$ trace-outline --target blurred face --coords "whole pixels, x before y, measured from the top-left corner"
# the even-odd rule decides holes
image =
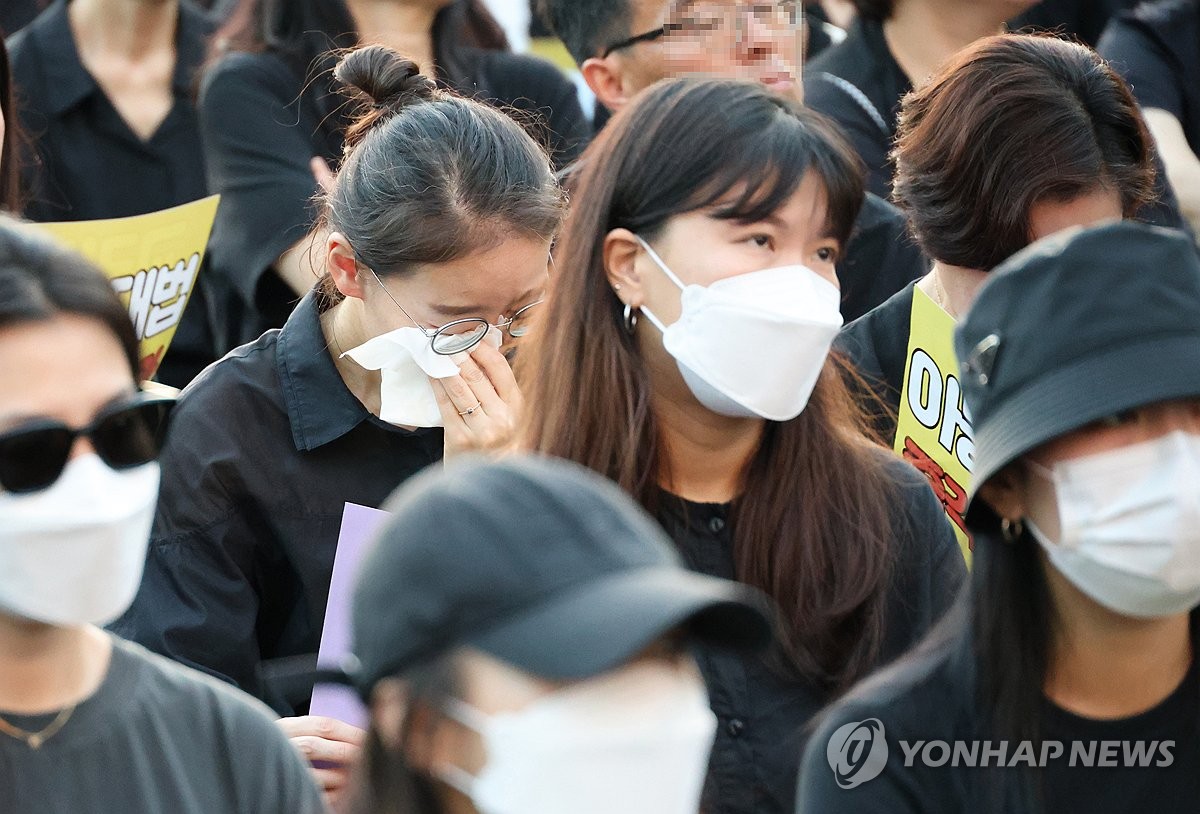
[[[615,110],[653,83],[665,78],[708,78],[753,80],[798,100],[802,98],[801,78],[803,23],[800,4],[775,0],[631,0],[633,22],[629,37],[667,26],[667,33],[661,38],[620,48],[602,60],[620,93],[611,92],[585,68],[584,74],[603,103]]]
[[[521,312],[520,322],[535,315],[533,306],[542,299],[548,279],[549,241],[525,238],[510,238],[495,246],[452,261],[420,267],[406,275],[380,275],[378,281],[367,268],[359,265],[356,295],[364,303],[363,328],[367,337],[379,336],[399,328],[419,326],[429,333],[459,320],[478,318],[496,326]],[[503,336],[503,349],[514,348],[514,338],[507,330]],[[336,234],[331,240],[336,243],[342,237]],[[452,326],[447,331],[460,330]]]
[[[682,697],[699,700],[707,715],[706,692],[695,662],[669,641],[656,643],[633,660],[609,672],[585,680],[558,682],[539,678],[476,650],[463,650],[454,658],[457,685],[455,698],[441,711],[424,710],[420,725],[404,747],[411,764],[446,782],[441,787],[445,811],[472,812],[477,809],[462,787],[489,769],[508,772],[516,764],[530,765],[527,750],[535,750],[546,762],[555,759],[556,750],[546,745],[560,742],[564,750],[586,749],[596,736],[591,730],[620,733],[629,727],[638,732],[641,724],[661,722],[669,728],[674,719],[662,716]],[[381,733],[400,733],[404,714],[402,695],[376,694],[375,724]],[[539,785],[552,782],[553,777],[565,782],[552,766],[538,763],[534,767]],[[483,735],[492,720],[505,719],[504,735]],[[697,775],[702,777],[709,743],[701,742]],[[519,787],[530,773],[517,771],[505,779]],[[536,715],[536,735],[522,719],[531,714]],[[568,787],[551,795],[561,797],[584,792]],[[526,730],[527,736],[510,737],[514,727]],[[584,754],[562,754],[565,761],[584,758]],[[608,775],[603,781],[620,784],[622,778]],[[489,748],[504,749],[505,755],[491,754]],[[643,760],[654,754],[653,750],[641,753]],[[601,775],[612,767],[595,767]],[[523,796],[509,784],[507,792]]]

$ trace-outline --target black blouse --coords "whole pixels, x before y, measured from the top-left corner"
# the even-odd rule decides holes
[[[306,686],[294,697],[282,698],[262,676],[272,674],[289,657],[315,655],[318,648],[344,503],[378,507],[405,479],[442,458],[442,429],[403,430],[372,416],[343,383],[321,329],[316,296],[308,294],[282,329],[269,331],[255,342],[237,349],[208,370],[184,391],[177,405],[161,459],[162,485],[143,582],[131,610],[113,626],[114,631],[163,655],[218,676],[266,700],[282,714],[294,714],[307,706]]]
[[[784,675],[767,661],[718,648],[702,648],[696,653],[719,724],[710,762],[704,809],[707,814],[793,814],[798,767],[806,736],[805,726],[831,699],[827,691],[811,683]],[[966,570],[961,550],[942,509],[921,473],[881,448],[880,459],[894,476],[899,496],[895,510],[894,544],[895,568],[887,601],[885,641],[879,664],[891,662],[918,641],[948,609],[965,581]],[[689,567],[698,572],[727,579],[735,579],[733,543],[729,522],[729,504],[695,504],[668,495],[657,517],[676,543]]]
[[[222,196],[210,249],[211,263],[225,286],[226,333],[238,342],[248,341],[265,329],[282,326],[297,298],[272,268],[278,257],[310,231],[319,213],[313,199],[319,190],[310,165],[312,157],[321,157],[335,170],[342,157],[343,101],[325,81],[306,82],[283,57],[268,52],[229,54],[209,70],[203,79],[199,101],[200,123],[211,189]],[[460,93],[539,115],[550,133],[549,146],[557,163],[569,162],[582,150],[591,129],[581,110],[574,85],[553,65],[535,58],[503,52],[464,49],[460,59],[473,80],[456,82],[454,89]]]

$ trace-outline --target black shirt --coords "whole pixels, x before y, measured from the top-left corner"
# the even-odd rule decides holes
[[[869,313],[845,326],[835,341],[834,348],[848,359],[882,404],[877,404],[875,399],[867,398],[860,400],[873,419],[882,437],[889,442],[895,436],[897,415],[903,388],[911,328],[914,283],[906,286]]]
[[[811,61],[805,68],[805,104],[838,123],[868,168],[868,190],[883,198],[890,198],[893,171],[888,154],[895,137],[897,116],[902,98],[912,87],[911,82],[892,55],[884,37],[882,22],[858,18],[852,25],[845,40]]]
[[[803,760],[797,814],[956,814],[986,811],[983,800],[996,794],[991,770],[960,765],[930,766],[918,755],[908,767],[902,740],[911,748],[918,741],[965,741],[964,750],[973,742],[995,740],[980,732],[980,711],[962,700],[969,695],[959,655],[948,649],[909,662],[871,680],[831,710],[811,739]],[[1048,761],[1031,783],[1041,801],[1005,795],[1004,814],[1130,814],[1143,811],[1176,814],[1193,814],[1200,806],[1200,678],[1195,662],[1186,678],[1168,698],[1147,712],[1126,719],[1105,721],[1086,719],[1043,702],[1043,739],[1063,744],[1063,756]],[[838,786],[825,751],[831,736],[843,725],[874,718],[882,723],[889,754],[880,775],[848,790]],[[1165,756],[1157,744],[1149,766],[1123,766],[1125,747],[1173,741],[1170,766],[1155,765]],[[1000,780],[1013,784],[1016,778],[1005,773],[1029,770],[1021,767],[1000,769]],[[1014,759],[1018,745],[1007,745],[1005,763]],[[1115,742],[1105,759],[1104,742]],[[1117,766],[1104,764],[1115,759]]]
[[[160,210],[205,197],[207,189],[198,122],[192,100],[193,78],[203,59],[210,21],[188,3],[181,2],[176,39],[177,58],[172,83],[175,103],[155,133],[145,142],[133,132],[80,59],[68,20],[67,0],[59,0],[7,42],[20,122],[36,154],[22,163],[22,178],[29,199],[23,214],[34,221],[73,221],[132,216]],[[158,377],[163,382],[181,387],[215,358],[207,311],[208,269],[203,269]]]
[[[899,112],[903,96],[912,90],[912,83],[896,61],[887,44],[881,21],[859,19],[852,26],[845,40],[813,60],[805,69],[805,104],[836,121],[868,168],[868,190],[890,200],[894,170],[889,154],[896,137]],[[1161,158],[1154,148],[1156,200],[1137,213],[1139,218],[1155,225],[1191,230],[1181,215],[1175,194],[1167,183]]]
[[[306,697],[282,699],[269,693],[260,678],[264,661],[317,653],[344,503],[379,507],[399,484],[443,455],[442,429],[403,430],[374,417],[349,391],[337,371],[320,326],[316,296],[303,298],[282,331],[272,330],[211,366],[181,395],[161,458],[162,484],[143,583],[131,610],[113,626],[116,632],[162,654],[235,683],[287,715],[307,705]]]
[[[908,232],[906,219],[897,208],[868,192],[843,257],[836,268],[842,293],[842,314],[845,322],[854,321],[873,309],[910,283],[928,273],[931,264]]]
[[[1110,25],[1100,43],[1099,50],[1129,82],[1141,107],[1165,110],[1180,122],[1192,151],[1200,156],[1200,4],[1192,0],[1168,0],[1144,5],[1135,10],[1123,13]]]
[[[1139,0],[1041,0],[1037,4],[1014,20],[1009,25],[1010,30],[1017,31],[1031,28],[1056,31],[1077,37],[1094,48],[1111,17],[1122,10],[1131,8],[1138,4]]]
[[[342,156],[342,131],[345,125],[344,99],[322,81],[307,82],[282,57],[268,53],[230,53],[206,73],[200,90],[199,111],[210,185],[222,197],[210,250],[213,267],[225,286],[227,322],[220,328],[239,341],[246,341],[268,328],[282,325],[297,298],[272,268],[279,256],[310,231],[319,212],[312,201],[318,189],[310,164],[313,157],[322,157],[335,171]],[[570,161],[580,152],[591,131],[581,110],[574,85],[553,65],[535,58],[503,52],[463,49],[461,62],[472,79],[454,83],[455,91],[544,116],[555,160]]]
[[[697,656],[719,724],[711,759],[705,799],[705,814],[792,814],[798,765],[805,725],[830,699],[828,693],[806,682],[784,677],[765,661],[720,649],[701,648]],[[917,642],[951,604],[966,575],[962,553],[940,506],[922,475],[881,448],[880,460],[893,472],[899,494],[895,514],[895,569],[888,601],[886,636],[880,664],[893,660]],[[695,571],[727,579],[736,578],[728,505],[690,503],[674,497],[665,500],[658,518],[678,546],[688,566]]]

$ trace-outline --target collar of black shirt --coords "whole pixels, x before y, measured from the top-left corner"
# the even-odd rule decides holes
[[[62,114],[99,89],[95,79],[82,64],[71,29],[65,0],[59,0],[30,25],[30,35],[44,73],[43,98],[47,109],[56,115]],[[191,99],[195,78],[204,61],[207,40],[212,31],[212,22],[186,0],[181,0],[176,39],[177,58],[173,78],[173,88],[177,98]]]
[[[372,416],[346,386],[336,368],[321,327],[317,296],[311,291],[298,304],[281,330],[277,342],[276,364],[296,448],[301,451],[310,451],[340,438]]]

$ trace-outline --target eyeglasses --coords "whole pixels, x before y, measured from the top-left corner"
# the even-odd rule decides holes
[[[432,350],[437,354],[448,356],[471,350],[483,340],[489,329],[493,327],[506,332],[515,339],[527,335],[532,327],[531,310],[544,301],[540,300],[523,307],[508,318],[501,317],[495,325],[482,318],[468,318],[455,320],[436,329],[430,329],[423,326],[410,316],[386,287],[373,269],[369,269],[385,293],[410,322],[430,340]]]
[[[733,0],[679,0],[674,3],[663,26],[611,44],[602,52],[602,58],[640,43],[666,38],[668,42],[674,41],[691,45],[715,35],[733,33],[743,37],[752,21],[776,36],[794,36],[802,30],[803,22],[802,4],[793,0],[782,0],[778,2],[737,2]]]
[[[114,470],[125,470],[151,462],[159,456],[170,413],[176,403],[174,399],[140,394],[133,399],[107,408],[85,427],[73,429],[60,421],[39,419],[0,434],[0,489],[13,494],[31,493],[47,488],[56,482],[64,470],[75,442],[80,437],[88,438],[101,460]]]

